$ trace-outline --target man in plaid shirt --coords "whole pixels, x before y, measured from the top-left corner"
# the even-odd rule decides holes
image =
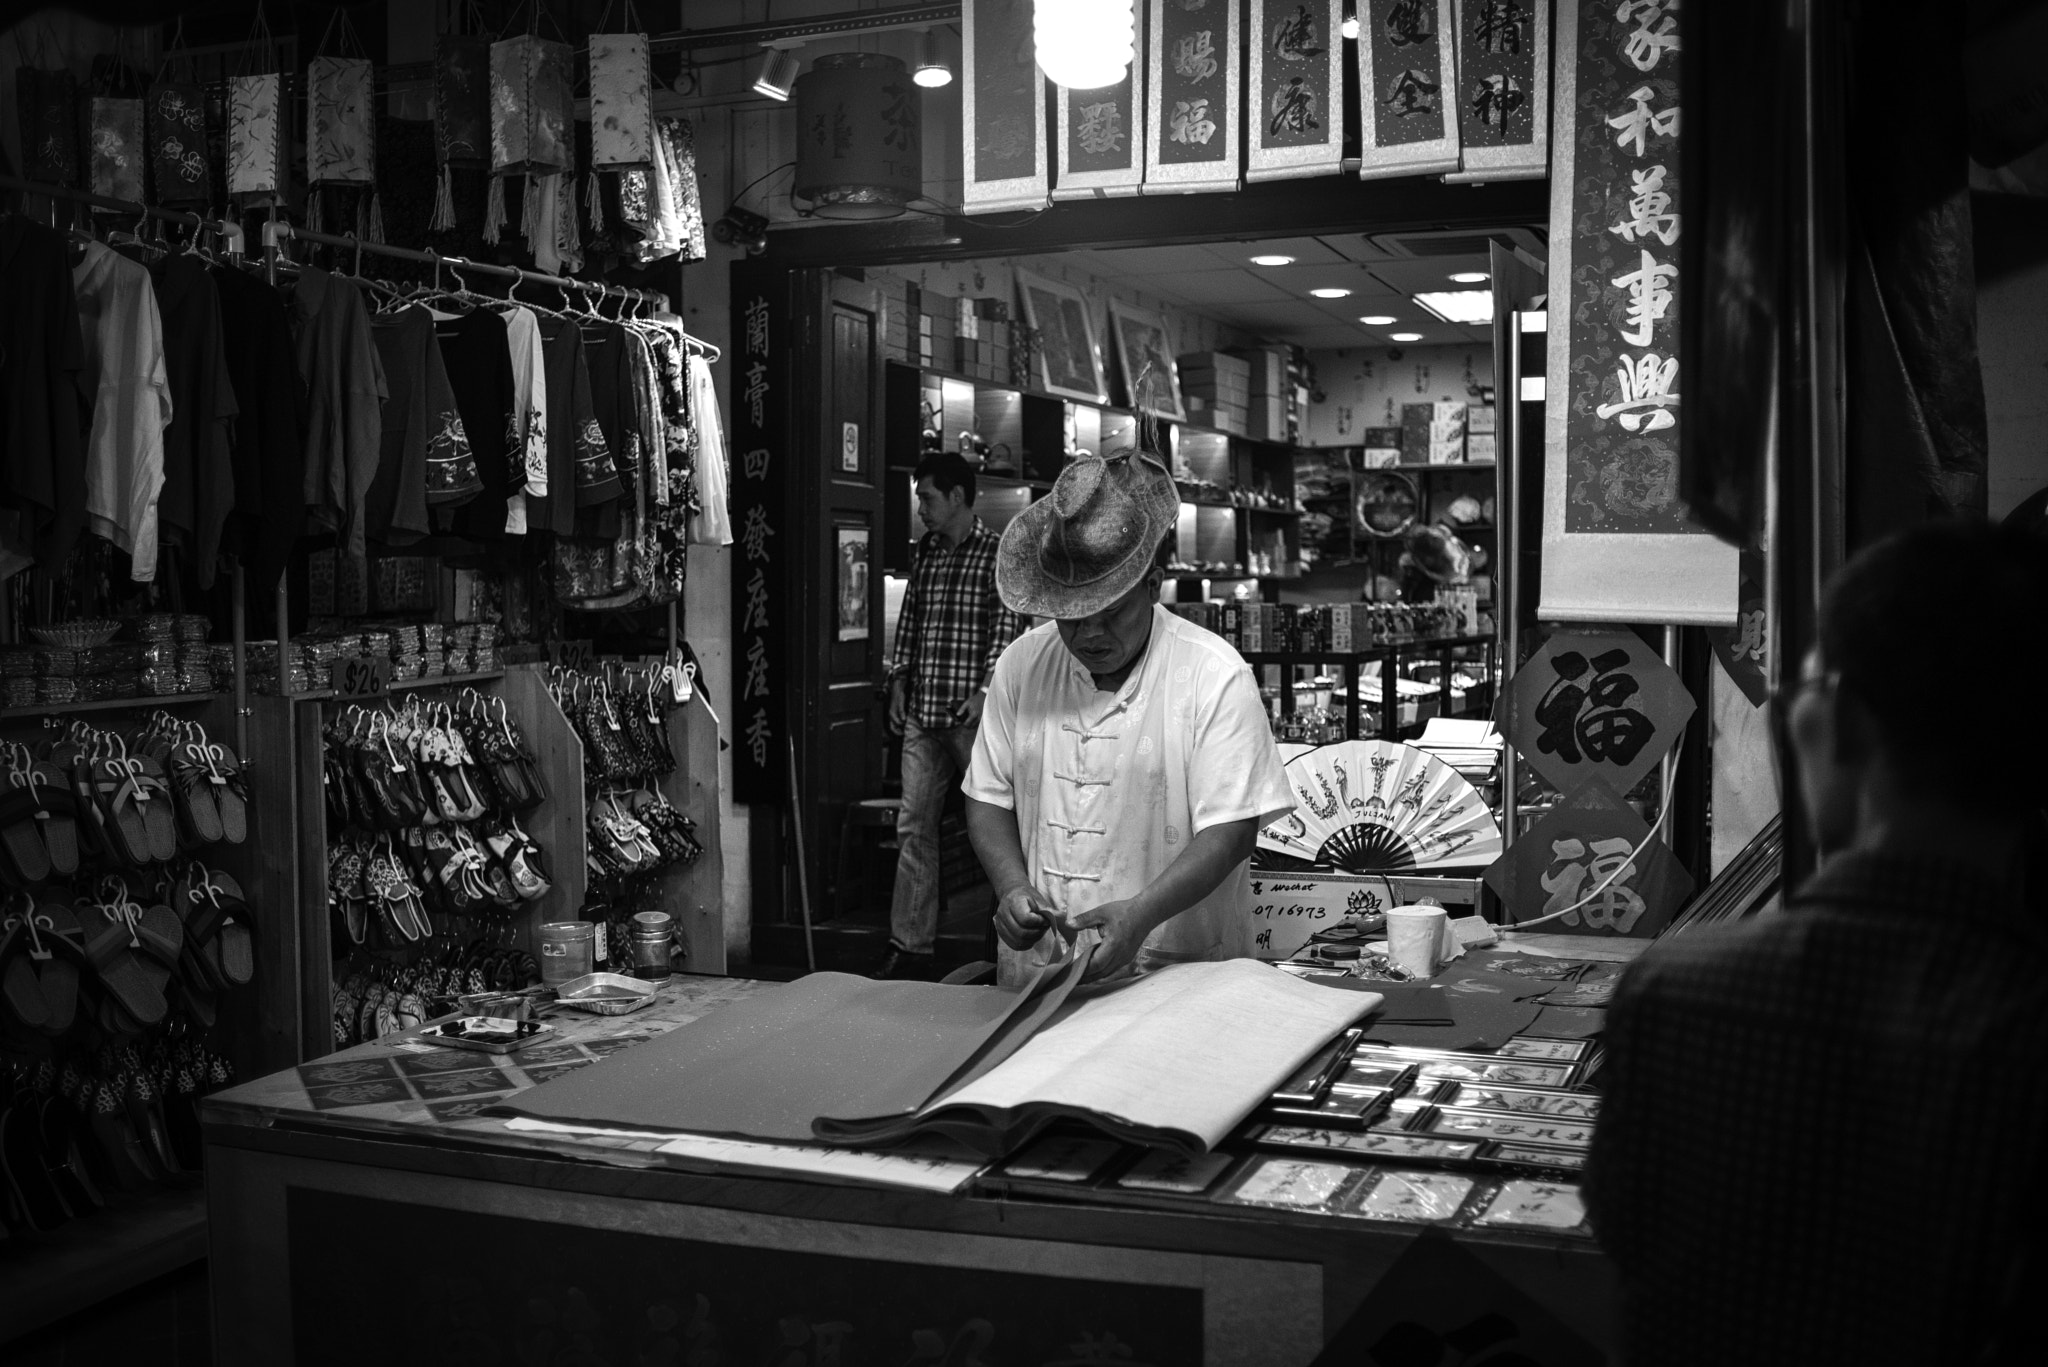
[[[1001,603],[994,584],[998,537],[974,514],[975,472],[960,455],[944,452],[926,457],[914,473],[919,515],[928,530],[920,542],[901,611],[889,675],[889,720],[902,734],[902,800],[898,815],[899,862],[892,906],[890,946],[876,977],[929,977],[935,965],[934,946],[940,895],[938,829],[946,796],[968,765],[995,661],[1020,631],[1020,619]]]
[[[2048,766],[2048,712],[2021,695],[1988,727],[1933,709],[1925,673],[1903,666],[1899,649],[1914,631],[1991,645],[2002,677],[2039,684],[2048,668],[2038,616],[2048,600],[2048,550],[2009,529],[1957,522],[1930,524],[1866,549],[1837,575],[1822,606],[1818,647],[1774,704],[1790,734],[1787,801],[1803,800],[1824,862],[1781,911],[1660,941],[1624,974],[1608,1016],[1603,1104],[1583,1190],[1598,1238],[1622,1275],[1624,1363],[1660,1367],[1838,1363],[2001,1364],[2032,1354],[2043,1264],[2043,1136],[2048,1099],[2040,1074],[2048,1042],[2048,926],[2044,924],[2042,785]]]

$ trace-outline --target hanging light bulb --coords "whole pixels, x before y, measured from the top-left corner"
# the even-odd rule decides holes
[[[936,30],[926,29],[920,37],[918,62],[912,77],[915,83],[926,88],[940,88],[950,84],[955,79]]]
[[[763,55],[762,65],[752,88],[757,94],[779,101],[787,101],[799,72],[799,60],[793,51],[781,48],[769,48]]]
[[[1087,90],[1117,84],[1125,80],[1135,52],[1135,28],[1132,0],[1034,0],[1034,34],[1037,64],[1047,78],[1068,89]]]
[[[1347,6],[1347,11],[1342,21],[1341,28],[1341,36],[1346,39],[1354,40],[1358,38],[1360,29],[1360,21],[1353,6]]]

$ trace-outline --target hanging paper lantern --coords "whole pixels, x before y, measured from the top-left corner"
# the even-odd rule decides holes
[[[230,194],[280,196],[285,193],[288,175],[288,149],[282,98],[282,78],[277,72],[259,75],[233,77],[230,88],[229,168],[228,187]]]
[[[309,64],[307,75],[307,150],[308,180],[311,185],[369,185],[375,182],[375,165],[373,64],[369,60],[338,57],[315,57]]]
[[[78,90],[76,81],[69,71],[45,71],[25,66],[17,72],[17,104],[25,178],[48,184],[74,186],[79,183],[79,125],[77,107]]]
[[[450,35],[443,35],[437,42],[435,65],[435,126],[438,159],[443,167],[479,169],[490,165],[490,41],[482,35]]]
[[[900,215],[909,201],[922,194],[921,94],[901,60],[884,54],[853,52],[824,55],[794,84],[798,143],[794,193],[813,201],[817,216],[840,219],[879,219]]]
[[[145,154],[143,100],[97,96],[90,102],[91,166],[91,191],[95,194],[139,203],[144,197],[143,167]]]
[[[1133,0],[1034,0],[1034,37],[1037,64],[1047,79],[1069,89],[1092,89],[1122,83],[1135,53],[1135,25]]]
[[[559,173],[573,168],[571,68],[572,51],[567,44],[523,35],[490,44],[491,164],[495,173],[530,175]]]
[[[650,166],[653,138],[650,61],[647,37],[639,34],[592,34],[589,43],[592,155],[591,166],[599,170],[644,170]]]
[[[163,204],[204,203],[210,199],[203,89],[194,82],[159,82],[151,87],[146,98],[148,148],[157,201]]]

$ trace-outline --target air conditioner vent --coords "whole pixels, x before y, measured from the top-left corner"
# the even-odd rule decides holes
[[[1459,230],[1432,230],[1367,235],[1366,241],[1375,249],[1394,259],[1431,259],[1451,257],[1485,256],[1494,242],[1509,250],[1519,249],[1540,260],[1547,256],[1543,233],[1535,229],[1514,227],[1478,232]]]

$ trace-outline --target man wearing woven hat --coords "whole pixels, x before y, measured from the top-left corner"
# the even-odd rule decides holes
[[[995,582],[1005,605],[1022,615],[1054,619],[1018,637],[997,663],[965,784],[970,837],[999,897],[995,923],[1004,944],[1001,981],[1018,982],[1033,965],[1059,958],[1083,931],[1099,940],[1088,976],[1250,955],[1252,942],[1247,864],[1259,829],[1294,806],[1254,679],[1243,659],[1224,640],[1159,606],[1159,552],[1175,525],[1180,500],[1170,475],[1150,453],[1134,451],[1107,459],[1088,457],[1066,467],[1051,492],[1008,524],[998,548]]]

